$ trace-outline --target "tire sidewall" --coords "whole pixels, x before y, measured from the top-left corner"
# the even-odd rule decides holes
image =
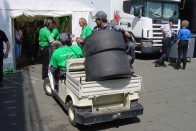
[[[69,101],[69,105],[68,110],[67,109],[69,121],[72,126],[76,127],[78,124],[76,121],[76,118],[75,109],[73,105],[73,102],[71,101]],[[73,116],[71,116],[72,113]],[[72,117],[74,118],[71,118]]]
[[[46,95],[51,96],[52,96],[52,91],[50,83],[51,82],[47,79],[45,79],[43,85],[44,90]],[[50,92],[49,90],[50,87]]]

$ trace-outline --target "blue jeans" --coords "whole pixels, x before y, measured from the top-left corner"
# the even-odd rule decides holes
[[[22,44],[17,44],[16,42],[15,47],[15,57],[16,59],[20,58],[21,54],[21,52]]]

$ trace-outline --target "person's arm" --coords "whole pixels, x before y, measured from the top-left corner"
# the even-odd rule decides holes
[[[178,33],[172,30],[172,33],[175,35]]]
[[[47,35],[46,33],[46,37],[50,44],[63,44],[61,42],[57,41],[55,41],[52,35],[52,33],[51,35],[49,31]]]
[[[8,40],[6,43],[5,41],[6,45],[6,51],[4,55],[4,58],[7,58],[8,56],[8,55],[10,48],[10,44]]]
[[[181,30],[179,30],[177,36],[178,40],[177,38],[177,42],[176,45],[178,49],[178,45],[180,40],[181,33]]]
[[[59,41],[54,41],[54,40],[50,43],[53,44],[63,44]]]
[[[160,27],[161,30],[163,35],[166,36],[165,27],[165,25],[164,25]]]
[[[61,33],[64,33],[66,27],[66,23],[67,22],[63,21],[61,31]]]
[[[23,33],[21,29],[20,32],[21,33],[20,40],[22,44],[23,42]]]

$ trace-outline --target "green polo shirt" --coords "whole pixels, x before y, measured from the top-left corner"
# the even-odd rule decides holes
[[[82,31],[80,36],[83,40],[91,34],[92,34],[92,30],[90,26],[86,25],[82,30]]]
[[[78,46],[63,46],[59,48],[54,51],[50,60],[50,63],[52,67],[57,68],[58,68],[63,71],[66,71],[67,64],[67,60],[69,59],[76,58],[81,58],[83,57],[83,53],[80,47]]]
[[[52,38],[51,33],[49,29],[45,27],[44,27],[40,29],[39,34],[39,45],[43,47],[44,46],[49,46],[52,41],[54,41],[53,36]]]
[[[54,40],[56,41],[60,41],[60,34],[58,29],[56,28],[53,29],[51,34]]]

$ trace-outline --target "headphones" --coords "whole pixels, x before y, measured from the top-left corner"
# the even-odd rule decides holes
[[[66,32],[66,33],[68,37],[68,39],[66,41],[67,45],[71,45],[71,38],[70,33]]]

